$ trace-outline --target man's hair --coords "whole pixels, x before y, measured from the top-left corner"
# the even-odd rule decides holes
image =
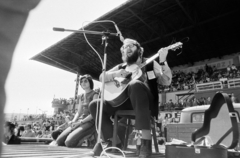
[[[90,89],[93,89],[94,87],[93,79],[92,79],[91,75],[87,74],[86,74],[81,77],[80,78],[79,82],[80,80],[80,85],[82,81],[82,79],[87,79],[90,85]]]

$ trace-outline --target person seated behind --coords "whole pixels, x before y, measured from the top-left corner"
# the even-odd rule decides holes
[[[84,138],[89,135],[89,136],[95,133],[95,126],[94,121],[91,116],[89,111],[88,106],[91,101],[98,98],[98,93],[93,90],[94,86],[94,84],[91,76],[89,75],[85,75],[80,78],[80,84],[81,86],[84,91],[84,93],[79,96],[78,99],[78,110],[73,119],[73,120],[68,122],[69,127],[64,130],[57,138],[56,140],[56,144],[60,146],[75,147],[82,142]]]
[[[42,130],[42,133],[41,138],[51,138],[51,132],[48,130]],[[40,132],[40,134],[41,134],[41,133]]]
[[[230,96],[232,103],[239,103],[239,101],[237,97],[235,97],[234,93],[231,93],[231,98]]]
[[[174,110],[175,106],[172,100],[173,99],[170,99],[168,105],[169,110],[168,108],[169,112],[170,110]]]
[[[36,137],[38,138],[42,138],[43,134],[43,133],[40,129],[38,132],[37,130]]]
[[[42,126],[45,126],[45,130],[47,131],[51,131],[51,125],[49,120],[48,120],[42,124],[44,125]]]
[[[34,132],[31,127],[31,124],[27,124],[24,129],[25,129],[25,130],[22,135],[22,137],[36,137],[35,133]]]
[[[231,69],[230,65],[228,65],[227,70],[227,72],[228,74],[232,72],[232,67]]]
[[[237,72],[237,68],[233,63],[231,67],[231,68],[234,74]]]
[[[21,144],[21,140],[17,137],[19,136],[15,136],[14,133],[15,125],[12,123],[8,121],[5,122],[3,137],[3,143],[6,144]]]
[[[186,104],[182,98],[179,102],[178,104],[177,102],[177,108],[176,106],[175,110],[181,110],[186,107]]]
[[[23,127],[22,125],[18,127],[17,130],[16,136],[21,137],[24,131],[24,125]]]
[[[170,68],[168,66],[166,59],[168,52],[166,48],[159,50],[159,54],[160,64],[158,62],[154,61],[150,63],[145,67],[141,68],[143,75],[137,80],[132,80],[128,85],[127,90],[126,88],[127,99],[125,102],[119,105],[113,106],[108,102],[106,101],[103,102],[102,122],[102,129],[101,129],[104,141],[108,141],[112,139],[113,133],[113,128],[110,116],[115,114],[116,111],[121,110],[134,110],[136,115],[135,124],[136,130],[142,130],[141,146],[140,151],[139,158],[147,157],[145,158],[151,157],[152,152],[151,148],[152,146],[151,140],[150,119],[151,115],[157,118],[158,116],[158,91],[157,87],[158,84],[165,85],[170,85],[172,80],[172,76]],[[131,73],[125,69],[132,67],[139,66],[147,60],[143,56],[143,49],[139,43],[135,40],[131,39],[125,39],[122,46],[120,50],[121,52],[123,63],[116,66],[110,70],[106,72],[104,80],[106,82],[114,82],[115,77],[120,77],[127,78]],[[96,121],[97,104],[98,106],[100,99],[90,103],[89,108],[91,113]],[[119,147],[121,147],[121,142],[118,136],[117,145]],[[103,76],[101,73],[100,77],[100,81],[103,81]],[[152,112],[150,116],[149,110]],[[108,143],[111,144],[111,142]]]

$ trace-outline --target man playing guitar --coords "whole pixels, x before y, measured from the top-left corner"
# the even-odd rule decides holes
[[[110,116],[115,114],[116,111],[121,110],[134,110],[136,114],[135,127],[136,130],[141,130],[142,132],[141,146],[140,151],[139,158],[150,158],[152,153],[152,147],[150,125],[150,117],[153,116],[157,118],[158,114],[158,95],[157,84],[170,85],[172,80],[172,74],[170,69],[167,63],[166,59],[168,52],[168,48],[163,48],[158,51],[160,63],[154,61],[150,63],[145,67],[141,68],[142,74],[139,79],[130,81],[127,87],[127,94],[128,98],[124,102],[117,106],[113,106],[105,100],[103,103],[102,126],[102,134],[105,141],[111,139],[113,135],[113,126],[111,121]],[[122,46],[120,50],[121,51],[123,63],[116,66],[110,70],[106,72],[105,77],[105,83],[110,82],[114,80],[118,77],[124,77],[128,78],[129,74],[128,68],[134,65],[136,66],[140,65],[147,60],[143,57],[143,49],[137,41],[132,39],[125,39]],[[95,120],[97,103],[101,101],[100,100],[96,100],[90,103],[89,108],[92,115]],[[120,138],[117,143],[118,145],[121,144]],[[102,73],[100,76],[100,81],[102,81]]]

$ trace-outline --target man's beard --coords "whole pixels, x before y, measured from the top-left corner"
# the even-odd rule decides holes
[[[136,62],[139,56],[138,51],[139,50],[135,50],[132,54],[133,55],[128,56],[127,54],[126,59],[127,65],[130,65]]]

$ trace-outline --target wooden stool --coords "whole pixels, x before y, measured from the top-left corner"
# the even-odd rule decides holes
[[[127,128],[125,134],[125,138],[123,150],[126,150],[128,144],[129,128],[131,125],[131,119],[135,119],[135,114],[134,110],[120,110],[115,113],[114,122],[113,140],[112,145],[114,147],[116,147],[117,137],[118,120],[118,116],[127,118]],[[158,154],[159,151],[157,141],[155,126],[155,122],[153,118],[151,116],[151,127],[153,139],[154,142],[155,150]],[[152,125],[153,123],[153,127]]]

